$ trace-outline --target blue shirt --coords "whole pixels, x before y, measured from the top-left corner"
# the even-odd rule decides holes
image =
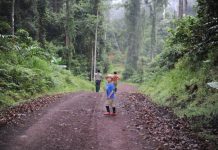
[[[106,86],[106,90],[107,98],[112,99],[116,98],[115,97],[115,92],[114,94],[115,87],[113,83],[107,83]],[[111,93],[112,91],[113,93],[112,95]],[[111,94],[111,96],[109,95]],[[109,96],[110,96],[110,97],[109,98]]]

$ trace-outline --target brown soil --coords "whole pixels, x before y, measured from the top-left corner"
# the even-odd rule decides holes
[[[136,150],[169,149],[201,149],[202,143],[206,146],[211,146],[193,137],[187,132],[185,124],[177,119],[166,110],[163,110],[152,104],[144,97],[140,94],[136,94],[137,89],[135,87],[128,85],[120,85],[118,89],[117,98],[117,116],[104,116],[103,114],[105,110],[104,105],[105,93],[99,93],[83,92],[61,95],[54,97],[47,98],[47,102],[42,103],[48,107],[38,107],[38,102],[25,104],[26,108],[31,104],[31,111],[28,109],[23,110],[18,106],[5,111],[0,115],[0,119],[5,121],[0,129],[0,149],[3,150],[87,150],[91,149],[100,150]],[[175,128],[167,129],[173,126],[174,120],[182,124]],[[184,138],[178,140],[172,139],[178,136],[183,136]],[[155,128],[152,123],[144,122],[145,120],[157,123]],[[15,116],[11,118],[7,120],[8,116]],[[164,120],[159,118],[164,115]],[[167,135],[172,135],[170,139]]]

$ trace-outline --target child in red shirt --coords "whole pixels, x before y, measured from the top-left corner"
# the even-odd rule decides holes
[[[117,88],[118,80],[120,80],[120,78],[117,73],[118,72],[114,72],[113,78],[113,82],[115,86],[115,92],[117,92]]]

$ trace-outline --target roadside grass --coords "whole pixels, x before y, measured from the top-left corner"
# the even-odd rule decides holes
[[[173,69],[169,71],[155,73],[152,77],[148,75],[148,79],[146,79],[143,83],[139,85],[139,90],[144,94],[150,96],[154,103],[157,103],[158,105],[170,107],[178,117],[186,117],[190,118],[191,124],[191,128],[197,131],[200,136],[206,139],[213,141],[218,138],[211,130],[205,130],[201,131],[198,129],[211,128],[217,128],[218,104],[218,90],[210,87],[207,84],[208,81],[218,81],[218,70],[214,69],[208,69],[204,66],[197,70],[193,71],[184,65],[179,64]]]
[[[38,57],[34,56],[24,61],[20,62],[13,63],[5,61],[0,66],[0,85],[1,89],[0,96],[0,109],[8,106],[15,105],[21,102],[47,94],[53,94],[67,92],[72,92],[90,90],[95,89],[92,83],[80,77],[73,76],[70,71],[61,68],[57,65],[48,62]],[[0,58],[3,61],[6,57],[11,58],[11,54],[2,56],[5,58]],[[14,54],[13,56],[16,61],[16,57]]]
[[[154,102],[160,105],[172,107],[177,115],[181,117],[185,115],[189,117],[194,116],[205,115],[209,115],[212,113],[218,113],[218,103],[216,100],[218,96],[217,90],[212,89],[208,87],[205,81],[206,75],[206,71],[205,74],[202,70],[196,71],[191,71],[185,68],[176,68],[168,72],[161,73],[155,76],[155,78],[147,80],[148,81],[140,85],[140,92],[148,94],[152,98]],[[191,88],[194,85],[198,86],[196,90],[190,92],[191,89],[186,89],[187,86]]]

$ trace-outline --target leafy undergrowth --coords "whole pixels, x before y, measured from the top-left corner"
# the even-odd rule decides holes
[[[191,149],[189,150],[198,149],[206,150],[215,149],[215,145],[207,140],[199,137],[190,127],[189,120],[184,118],[179,118],[168,108],[164,107],[160,107],[156,104],[152,103],[150,99],[141,94],[137,93],[133,93],[128,96],[129,101],[124,101],[125,105],[125,109],[130,113],[136,123],[135,125],[143,139],[148,143],[154,143],[158,144],[158,149]]]
[[[112,73],[113,75],[113,72],[117,72],[120,76],[122,75],[125,69],[124,62],[125,59],[126,61],[126,56],[120,52],[119,51],[117,52],[113,52],[109,54],[109,62],[111,62],[110,65],[108,72],[108,73]]]
[[[21,29],[17,31],[16,36],[0,36],[0,95],[0,109],[9,106],[13,105],[31,98],[37,97],[45,94],[49,94],[65,92],[69,92],[81,90],[89,90],[93,89],[93,85],[90,82],[78,77],[73,76],[71,72],[63,68],[59,65],[52,63],[54,60],[56,55],[57,47],[51,44],[52,43],[47,43],[45,48],[41,48],[39,43],[31,39],[26,31]]]
[[[185,115],[189,117],[191,116],[208,115],[212,113],[217,113],[218,103],[216,99],[218,96],[217,90],[211,88],[207,85],[205,81],[207,77],[205,74],[200,71],[194,72],[184,69],[175,69],[170,71],[159,74],[153,79],[141,85],[140,89],[144,92],[149,94],[153,98],[155,102],[159,104],[173,107],[175,111],[180,117]]]
[[[152,99],[156,103],[160,105],[165,106],[172,108],[174,112],[180,117],[186,117],[190,118],[193,130],[196,130],[199,134],[208,139],[216,139],[218,134],[217,121],[218,123],[218,103],[217,99],[218,97],[218,93],[217,89],[212,88],[207,85],[207,82],[213,81],[217,79],[217,69],[215,68],[211,69],[207,69],[207,67],[202,67],[200,69],[193,71],[187,67],[178,63],[175,69],[169,71],[157,73],[153,75],[153,77],[146,81],[140,86],[140,90],[144,93],[148,94]]]
[[[87,81],[79,78],[80,77],[75,77],[68,71],[61,68],[56,65],[51,64],[37,57],[33,57],[27,65],[17,65],[1,64],[0,75],[1,73],[1,90],[4,91],[0,93],[1,97],[0,102],[1,107],[9,106],[27,99],[45,94],[50,94],[62,92],[66,92],[82,90],[89,90],[93,89],[93,85]]]

